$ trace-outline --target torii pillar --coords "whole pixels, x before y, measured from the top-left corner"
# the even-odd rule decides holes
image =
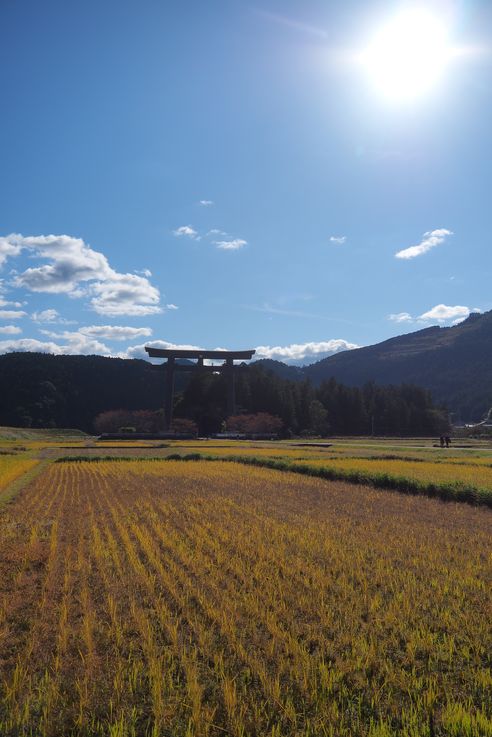
[[[231,358],[227,358],[225,364],[225,372],[227,379],[227,413],[229,417],[236,414],[235,389],[235,375],[233,359]]]
[[[166,376],[165,385],[164,410],[164,426],[165,430],[169,431],[171,425],[173,412],[174,386],[175,372],[175,357],[169,357],[165,365]]]

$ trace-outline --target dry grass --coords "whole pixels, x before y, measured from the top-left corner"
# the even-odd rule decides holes
[[[401,495],[228,463],[119,462],[51,464],[0,518],[0,734],[5,735],[145,735],[183,737],[195,735],[379,737],[388,736],[423,737],[492,735],[491,627],[491,511]]]
[[[2,494],[12,482],[19,478],[37,465],[38,461],[24,457],[20,457],[15,454],[10,455],[0,455],[0,504],[2,499]]]

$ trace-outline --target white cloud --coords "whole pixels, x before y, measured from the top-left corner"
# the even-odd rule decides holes
[[[145,343],[130,347],[125,351],[119,354],[119,357],[134,359],[148,359],[148,355],[145,351],[145,347],[148,346],[161,349],[190,350],[200,350],[200,346],[188,344],[176,344],[171,342],[160,340],[153,340]]]
[[[332,243],[341,245],[346,243],[347,237],[345,236],[330,236],[329,240]]]
[[[0,265],[1,267],[8,257],[15,257],[21,254],[22,246],[17,243],[10,240],[11,236],[5,237],[0,237]]]
[[[68,339],[67,335],[68,336],[74,335],[74,332],[65,331],[61,333],[57,332],[53,330],[45,329],[39,329],[39,332],[43,335],[55,339]]]
[[[114,341],[131,340],[152,335],[152,330],[149,328],[136,328],[124,326],[115,326],[105,325],[103,326],[85,326],[80,328],[76,331],[68,331],[58,332],[42,329],[39,331],[44,335],[55,340],[63,340],[70,344],[79,343],[83,345],[90,339],[96,340],[102,338]],[[105,347],[106,352],[111,350]]]
[[[32,321],[38,324],[54,324],[73,325],[78,323],[74,320],[69,320],[62,317],[56,309],[50,308],[41,311],[32,313],[31,316]]]
[[[419,316],[413,317],[410,313],[406,312],[388,315],[388,319],[397,323],[422,323],[426,324],[430,322],[439,323],[453,322],[451,324],[457,324],[465,319],[472,313],[479,313],[482,311],[478,308],[471,309],[467,306],[459,305],[450,306],[443,304],[438,304]]]
[[[212,229],[208,231],[206,235],[209,236],[216,236],[218,235],[225,236],[229,235],[224,231],[217,228],[212,228]]]
[[[178,237],[184,236],[188,237],[192,239],[197,239],[198,233],[192,226],[188,225],[184,225],[179,227],[173,231],[173,234]]]
[[[331,339],[333,340],[318,342],[310,342],[302,344],[293,344],[286,346],[277,346],[273,347],[267,346],[257,346],[255,358],[266,358],[284,361],[298,361],[312,357],[318,358],[322,355],[331,355],[343,351],[358,348],[359,346],[342,339]]]
[[[104,281],[96,282],[91,286],[91,293],[94,295],[91,300],[92,309],[99,314],[110,316],[120,316],[124,315],[141,316],[160,313],[162,309],[159,305],[160,294],[158,289],[150,284],[147,278],[133,274],[114,274],[113,278]]]
[[[78,287],[80,283],[112,278],[115,274],[104,255],[92,249],[81,239],[65,235],[55,236],[56,235],[25,237],[15,234],[7,237],[22,248],[32,251],[34,256],[38,258],[47,259],[49,263],[36,267],[32,267],[15,277],[14,282],[15,286],[27,288],[30,292],[59,293],[70,293]]]
[[[410,322],[414,321],[413,320],[412,316],[407,312],[400,312],[402,313],[390,314],[388,317],[389,320],[399,323]]]
[[[419,320],[444,322],[452,320],[458,320],[460,321],[467,318],[471,311],[468,307],[459,305],[449,306],[440,303],[428,311],[419,316]]]
[[[79,334],[73,334],[75,335],[64,344],[60,344],[53,342],[46,342],[28,338],[21,339],[0,341],[0,354],[14,352],[36,352],[49,353],[57,355],[111,355],[109,348],[102,343]]]
[[[99,338],[105,338],[111,340],[133,340],[137,338],[151,336],[152,334],[152,329],[148,328],[138,328],[122,326],[101,325],[103,326],[88,326],[79,328],[77,332],[88,337]]]
[[[20,319],[27,316],[27,312],[16,310],[0,310],[0,319],[12,320],[13,319]]]
[[[201,200],[200,199],[199,203],[201,206],[208,207],[214,205],[214,201],[205,199]]]
[[[34,312],[31,316],[32,320],[39,323],[52,322],[58,322],[60,315],[56,309],[46,309],[38,312]]]
[[[11,335],[15,334],[19,334],[23,331],[18,327],[10,325],[5,325],[7,326],[0,326],[0,333],[3,334],[7,334]]]
[[[168,304],[166,304],[166,309],[170,310],[174,310],[174,311],[179,309],[178,306],[172,303]]]
[[[82,354],[87,355],[98,354],[107,356],[112,355],[112,351],[103,343],[89,336],[85,336],[79,332],[66,335],[66,343],[59,346],[60,352],[67,354]]]
[[[436,230],[425,232],[422,241],[418,244],[399,251],[395,254],[396,258],[408,260],[424,254],[433,248],[441,244],[445,241],[446,237],[452,235],[452,231],[445,229],[436,229]]]
[[[162,340],[152,340],[129,347],[125,351],[116,352],[97,340],[97,338],[106,338],[110,340],[122,340],[133,337],[127,332],[133,328],[115,326],[88,326],[74,332],[65,331],[60,333],[44,330],[40,331],[51,341],[42,341],[30,338],[0,341],[0,353],[19,351],[29,351],[51,353],[58,355],[65,354],[95,354],[132,359],[149,359],[144,347],[149,346],[163,349],[200,350],[204,347],[191,344],[178,344]],[[313,342],[283,346],[258,346],[253,359],[268,358],[294,363],[310,358],[317,359],[345,350],[360,347],[341,338],[322,342]],[[214,350],[227,350],[227,348],[219,347]],[[212,364],[211,360],[205,363]]]
[[[247,241],[242,239],[234,239],[227,241],[215,241],[215,245],[220,249],[225,250],[238,250],[242,248],[247,245]]]
[[[176,344],[171,342],[160,340],[153,340],[137,345],[128,347],[126,350],[117,354],[119,358],[140,359],[149,360],[148,355],[145,350],[146,346],[162,349],[187,350],[207,350],[200,346],[189,344]],[[214,365],[214,363],[219,365],[224,362],[220,360],[213,361],[209,359],[204,360],[205,365]],[[227,348],[221,347],[217,347],[212,350],[228,350]]]
[[[24,287],[30,291],[56,294],[63,293],[74,298],[86,296],[90,298],[90,304],[93,310],[100,314],[109,315],[146,315],[161,312],[159,305],[159,290],[150,283],[148,278],[136,274],[120,273],[113,269],[104,255],[94,250],[81,239],[65,235],[56,235],[24,237],[15,233],[1,240],[11,244],[17,255],[22,250],[30,250],[34,257],[49,260],[40,267],[32,267],[15,276],[13,283],[18,287]]]
[[[26,339],[6,340],[0,342],[0,354],[15,352],[39,352],[46,353],[61,354],[60,347],[53,343],[49,343],[33,339]]]
[[[15,301],[9,301],[2,299],[0,299],[0,307],[6,307],[8,306],[18,308],[22,307],[26,303]]]

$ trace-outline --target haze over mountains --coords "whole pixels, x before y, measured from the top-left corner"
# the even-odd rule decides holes
[[[308,366],[300,367],[289,366],[275,361],[261,361],[262,364],[285,378],[296,379],[308,378],[316,385],[331,377],[348,385],[360,386],[369,381],[374,381],[381,385],[407,383],[415,384],[430,390],[435,400],[447,406],[452,413],[454,422],[479,420],[492,405],[492,310],[483,314],[473,313],[464,321],[453,327],[431,327],[412,333],[396,337],[374,345],[338,353]]]

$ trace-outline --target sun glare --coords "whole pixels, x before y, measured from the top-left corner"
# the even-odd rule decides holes
[[[363,62],[373,83],[384,95],[394,99],[412,99],[428,91],[441,76],[452,53],[448,37],[448,30],[444,22],[424,9],[419,10],[415,9],[398,14],[378,31],[363,54]]]

